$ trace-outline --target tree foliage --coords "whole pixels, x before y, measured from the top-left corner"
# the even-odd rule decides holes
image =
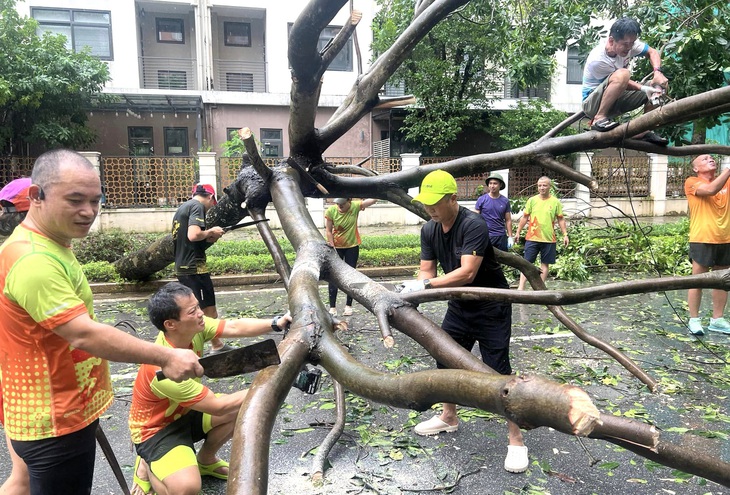
[[[513,2],[494,0],[476,0],[456,11],[431,31],[419,44],[390,80],[394,83],[405,83],[406,91],[414,95],[418,102],[405,119],[404,128],[408,140],[430,147],[436,154],[450,144],[463,129],[476,122],[479,117],[478,112],[468,110],[485,110],[489,100],[487,95],[500,87],[506,74],[521,89],[533,87],[550,80],[556,67],[552,54],[566,48],[569,39],[597,39],[597,29],[590,27],[591,16],[597,13],[611,13],[622,7],[620,3],[551,0],[546,2],[527,1]],[[413,2],[409,0],[378,0],[381,8],[373,23],[374,35],[373,52],[377,56],[389,48],[413,19]]]
[[[511,2],[495,0],[477,0],[450,15],[425,38],[391,79],[393,83],[405,82],[406,90],[417,98],[418,104],[411,110],[404,123],[404,131],[410,141],[429,146],[436,153],[453,141],[461,130],[475,122],[476,117],[466,109],[484,109],[487,102],[485,95],[496,87],[505,74],[521,89],[538,86],[551,80],[557,67],[552,54],[570,45],[577,47],[583,56],[605,35],[614,19],[625,15],[635,17],[642,26],[642,39],[663,52],[663,65],[671,79],[669,96],[678,99],[719,87],[725,83],[725,72],[730,68],[730,7],[727,2],[712,0],[670,0],[659,2],[638,1],[629,8],[626,2],[597,2],[582,0],[567,2],[560,0]],[[413,2],[409,0],[378,0],[382,8],[374,24],[374,54],[379,54],[388,48],[413,18]],[[704,129],[720,123],[720,117],[715,116],[695,121],[696,134],[704,135]],[[639,78],[652,72],[647,62],[640,59],[634,74]],[[678,141],[689,125],[674,128],[671,134]]]
[[[495,144],[498,150],[512,149],[524,146],[539,139],[560,123],[567,115],[563,112],[555,109],[547,102],[541,99],[533,99],[527,102],[519,102],[514,111],[503,112],[499,117],[490,119],[487,129],[488,133],[495,138]],[[569,127],[562,132],[563,135],[572,135],[576,133],[573,128]]]
[[[289,128],[290,158],[274,167],[265,166],[249,128],[241,130],[247,154],[236,181],[225,188],[225,196],[205,215],[208,225],[231,225],[245,216],[262,220],[271,201],[296,255],[292,266],[267,221],[256,225],[275,262],[276,269],[286,288],[293,324],[279,346],[282,364],[259,371],[240,408],[232,444],[228,494],[266,494],[272,427],[290,387],[306,362],[321,365],[335,381],[336,423],[319,448],[311,470],[314,482],[321,481],[328,454],[342,433],[346,420],[345,390],[381,404],[424,411],[437,402],[449,402],[500,414],[526,430],[546,426],[563,433],[601,439],[660,463],[730,487],[730,465],[716,455],[681,445],[653,425],[599,411],[584,391],[535,376],[499,376],[415,309],[419,304],[439,300],[464,299],[541,304],[578,338],[612,357],[653,392],[659,387],[659,382],[613,344],[589,333],[565,311],[564,305],[656,291],[730,287],[730,272],[723,270],[695,276],[631,281],[566,291],[548,291],[536,267],[517,255],[496,250],[497,261],[522,271],[535,291],[515,291],[468,287],[426,290],[404,295],[395,293],[346,264],[324,240],[306,204],[305,197],[370,197],[390,201],[427,220],[430,215],[405,191],[418,186],[427,173],[442,169],[459,178],[517,166],[542,166],[593,191],[599,190],[597,180],[557,161],[556,156],[613,147],[678,156],[703,153],[730,154],[730,147],[705,145],[666,148],[630,136],[705,115],[719,114],[730,107],[730,87],[716,89],[669,104],[661,111],[651,111],[606,133],[586,132],[571,136],[558,136],[560,129],[570,123],[567,119],[532,143],[507,151],[475,155],[380,175],[353,167],[340,167],[326,162],[323,153],[378,105],[394,103],[379,96],[379,90],[441,21],[462,14],[467,0],[419,0],[411,23],[355,83],[341,105],[324,125],[315,127],[322,77],[361,17],[355,11],[327,50],[316,50],[320,30],[331,22],[348,0],[310,0],[292,27],[288,44],[292,81]],[[401,334],[414,340],[448,369],[400,374],[384,373],[357,360],[333,333],[342,329],[339,321],[333,320],[321,298],[320,280],[335,284],[374,315],[384,346],[393,348]],[[171,258],[171,239],[167,235],[158,244],[114,263],[140,277],[165,267]]]
[[[638,2],[626,11],[628,15],[640,20],[642,31],[641,38],[662,52],[662,65],[669,80],[669,97],[680,99],[727,84],[730,73],[730,5],[727,1],[709,0],[665,0],[661,2]],[[730,121],[726,116],[709,116],[681,126],[674,126],[671,133],[675,142],[685,142],[689,130],[694,129],[693,142],[704,142],[705,129]],[[644,61],[639,67],[638,73],[649,74],[652,69]]]
[[[87,52],[75,53],[66,48],[66,37],[62,35],[38,34],[36,20],[20,17],[15,8],[15,0],[0,0],[0,106],[0,154],[20,154],[27,144],[40,144],[46,147],[58,147],[83,148],[93,142],[95,135],[93,130],[87,126],[87,113],[93,95],[98,95],[110,77],[107,65]]]

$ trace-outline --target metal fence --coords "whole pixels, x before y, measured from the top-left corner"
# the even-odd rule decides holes
[[[625,157],[613,156],[604,156],[594,155],[592,163],[592,174],[598,183],[598,191],[591,191],[591,197],[624,197],[628,196],[639,197],[645,197],[649,195],[650,172],[650,160],[648,156]]]
[[[666,188],[666,197],[670,198],[685,197],[684,187],[684,183],[687,178],[693,175],[691,163],[692,157],[668,157],[667,181]]]
[[[108,156],[101,159],[100,169],[106,207],[119,208],[142,207],[176,207],[190,197],[192,186],[199,178],[197,159],[193,157],[150,157]],[[598,191],[591,193],[591,197],[647,197],[650,190],[650,165],[648,156],[624,157],[595,155],[592,161],[592,174],[599,184]],[[555,174],[546,169],[525,166],[510,168],[508,196],[513,197],[531,196],[537,193],[536,184],[538,178],[543,175],[555,178]],[[326,157],[326,162],[335,165],[355,165],[384,174],[401,171],[401,158]],[[690,158],[669,157],[666,191],[667,198],[684,197],[684,180],[692,174]],[[0,187],[16,178],[30,175],[36,157],[0,157]],[[218,191],[234,182],[241,167],[241,157],[219,157],[217,161]],[[485,174],[457,178],[458,194],[461,199],[476,199],[483,191]],[[558,197],[566,198],[575,196],[575,183],[557,177]],[[421,165],[445,163],[458,157],[421,157]],[[274,166],[287,158],[264,158],[268,166]]]
[[[483,193],[484,179],[487,175],[481,174],[456,178],[457,186],[457,197],[465,200],[476,199]],[[449,157],[420,157],[420,165],[431,165],[443,163],[460,158],[455,156]]]
[[[0,156],[0,187],[1,187],[15,179],[23,177],[29,177],[31,174],[32,168],[36,158],[34,157]]]
[[[575,183],[564,179],[548,169],[540,167],[521,166],[511,168],[509,175],[508,194],[509,198],[528,197],[538,194],[537,185],[538,179],[543,176],[550,177],[557,190],[557,196],[560,198],[570,198],[575,197]],[[565,165],[571,166],[569,163]]]
[[[103,200],[106,207],[111,208],[144,207],[176,207],[191,197],[192,185],[196,183],[198,178],[198,169],[196,159],[191,157],[101,157],[100,170],[104,196]]]

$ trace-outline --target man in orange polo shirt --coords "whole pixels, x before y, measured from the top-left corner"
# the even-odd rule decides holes
[[[725,166],[721,172],[717,175],[717,163],[710,154],[697,156],[692,162],[692,167],[697,176],[688,178],[685,182],[685,193],[688,201],[690,222],[689,241],[689,253],[692,264],[692,274],[706,273],[710,270],[727,269],[730,265],[730,167]],[[730,324],[723,316],[728,294],[725,290],[715,289],[712,292],[713,312],[708,329],[720,333],[730,334]],[[704,330],[699,313],[703,289],[689,289],[688,294],[688,302],[690,317],[688,325],[690,333],[703,336]]]
[[[229,394],[215,394],[196,377],[177,383],[157,379],[158,366],[142,365],[135,380],[129,418],[130,433],[138,455],[134,469],[132,495],[147,494],[151,492],[175,494],[199,493],[201,486],[201,476],[210,476],[222,479],[228,479],[228,463],[217,456],[218,450],[232,437],[236,417],[248,390],[242,390]],[[160,331],[155,343],[162,348],[174,348],[191,349],[202,357],[204,343],[215,338],[255,337],[272,331],[282,332],[291,321],[289,314],[268,319],[241,318],[234,320],[220,320],[206,317],[190,287],[177,282],[170,282],[157,291],[148,301],[148,314],[151,321]],[[203,444],[196,454],[194,443],[202,440]]]

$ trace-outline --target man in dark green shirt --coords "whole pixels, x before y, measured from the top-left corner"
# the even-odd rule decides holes
[[[219,225],[206,229],[205,216],[206,212],[217,203],[214,187],[209,184],[197,184],[193,190],[193,197],[179,207],[173,219],[172,236],[174,244],[175,266],[175,271],[178,281],[192,290],[205,315],[211,318],[218,318],[214,289],[206,262],[206,251],[208,247],[222,237],[224,230]],[[211,341],[213,353],[228,349],[218,337]]]

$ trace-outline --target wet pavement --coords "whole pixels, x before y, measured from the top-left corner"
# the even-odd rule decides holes
[[[270,494],[418,494],[451,493],[462,495],[493,494],[606,494],[623,493],[656,494],[728,494],[730,489],[655,464],[604,441],[574,438],[545,428],[524,432],[531,463],[526,474],[509,474],[502,468],[507,445],[505,421],[495,415],[468,408],[460,408],[461,422],[458,432],[423,438],[413,434],[414,424],[435,414],[396,409],[347,394],[348,414],[344,434],[329,455],[330,466],[322,487],[314,487],[309,478],[313,453],[330,429],[326,426],[334,420],[332,384],[325,370],[320,392],[311,396],[292,388],[275,422],[271,446],[269,488]],[[680,444],[689,445],[730,462],[730,414],[727,397],[730,389],[729,336],[711,333],[700,341],[686,333],[674,311],[686,318],[685,293],[671,292],[624,297],[568,307],[568,313],[588,330],[621,349],[660,382],[660,392],[653,393],[606,355],[584,344],[567,331],[542,307],[513,305],[512,368],[520,374],[535,373],[585,389],[600,410],[654,424]],[[349,330],[339,336],[357,360],[384,372],[401,373],[434,368],[433,361],[422,348],[403,335],[396,334],[396,347],[384,350],[374,317],[356,303]],[[134,457],[126,423],[136,366],[112,363],[116,400],[101,421],[130,484]],[[218,309],[223,317],[270,316],[286,310],[286,293],[279,287],[217,289]],[[157,332],[145,320],[145,294],[117,299],[96,296],[97,317],[106,323],[131,320],[142,338],[151,340]],[[94,494],[122,493],[98,448]],[[216,392],[230,392],[248,384],[254,375],[206,381]],[[420,311],[439,323],[446,303],[421,304]],[[226,482],[204,478],[203,494],[225,494]],[[0,447],[0,474],[9,471],[7,451]],[[547,281],[550,288],[573,287],[578,285]],[[702,311],[709,312],[709,291],[705,292]],[[220,453],[226,459],[231,452],[228,444]],[[326,287],[322,285],[320,293],[326,299]],[[616,281],[604,275],[602,281]]]

